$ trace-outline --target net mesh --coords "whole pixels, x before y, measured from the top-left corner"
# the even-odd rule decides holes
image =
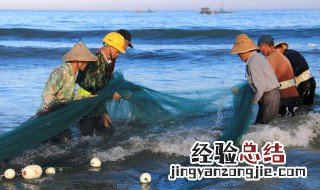
[[[66,130],[71,126],[78,122],[79,119],[89,114],[103,104],[106,104],[108,110],[113,119],[118,120],[123,120],[127,122],[137,122],[148,125],[165,125],[173,122],[180,118],[200,116],[214,113],[218,111],[216,104],[227,97],[232,97],[231,89],[218,91],[213,96],[206,98],[185,98],[167,94],[137,85],[129,81],[125,80],[121,73],[115,73],[113,78],[106,87],[99,91],[98,96],[69,102],[60,108],[38,117],[33,117],[13,130],[1,135],[0,138],[0,159],[1,161],[22,153],[24,151],[32,149],[40,151],[46,149],[38,144],[53,137]],[[222,140],[237,140],[246,130],[250,122],[251,116],[252,103],[253,93],[250,87],[247,83],[237,85],[238,93],[233,96],[233,114],[231,119],[228,119],[229,124],[225,126]],[[112,99],[114,92],[117,92],[124,98],[120,101],[113,101]]]
[[[226,140],[231,140],[237,143],[239,143],[239,141],[241,137],[247,130],[253,117],[253,103],[254,93],[250,85],[246,82],[243,83],[239,84],[232,89],[236,89],[235,90],[233,94],[232,116],[224,130],[221,140],[228,141]]]

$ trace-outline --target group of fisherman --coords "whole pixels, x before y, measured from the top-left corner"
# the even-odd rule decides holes
[[[80,99],[97,95],[97,92],[103,88],[113,76],[116,60],[119,55],[125,53],[127,47],[133,47],[131,43],[131,34],[126,30],[122,29],[117,31],[108,33],[103,39],[103,46],[98,49],[97,53],[93,54],[81,40],[75,44],[71,50],[62,57],[64,63],[56,68],[54,68],[44,88],[42,95],[42,102],[41,107],[37,114],[39,115],[47,113],[56,109],[60,105],[76,99]],[[91,135],[94,133],[113,133],[113,129],[111,124],[111,120],[104,104],[102,104],[90,114],[86,116],[79,121],[79,128],[81,136]],[[62,139],[69,138],[72,131],[68,130],[59,135]],[[114,93],[113,99],[118,101],[121,97],[118,93]]]
[[[285,42],[274,43],[273,37],[269,35],[265,35],[259,38],[257,46],[246,34],[240,34],[236,38],[230,54],[238,54],[241,60],[246,61],[246,77],[255,94],[253,103],[258,103],[259,109],[255,124],[265,124],[279,116],[293,116],[298,105],[301,104],[309,105],[313,104],[316,84],[305,59],[300,53],[292,49],[288,49],[289,45]],[[69,52],[63,56],[64,63],[53,70],[45,86],[42,96],[42,104],[41,108],[38,112],[39,115],[54,110],[55,105],[74,100],[94,96],[112,79],[117,57],[121,54],[125,53],[127,47],[133,47],[131,43],[131,34],[126,30],[122,29],[117,31],[108,33],[103,39],[103,46],[94,54],[90,51],[82,41],[77,42]],[[80,134],[83,136],[103,132],[112,133],[113,129],[111,124],[111,120],[106,110],[106,106],[103,104],[90,114],[86,116],[79,121]],[[119,100],[121,97],[116,91],[113,96],[113,100]]]
[[[277,117],[295,116],[295,112],[299,105],[312,105],[314,102],[316,83],[314,78],[311,73],[307,62],[303,56],[297,51],[289,48],[288,43],[282,42],[274,43],[274,38],[270,35],[261,36],[258,40],[257,46],[246,34],[241,34],[237,36],[230,54],[238,54],[238,55],[242,61],[246,62],[246,77],[255,94],[254,97],[253,103],[258,103],[259,107],[258,113],[255,124],[265,124]]]

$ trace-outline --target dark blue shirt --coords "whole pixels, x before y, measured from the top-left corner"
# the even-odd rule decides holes
[[[299,76],[301,74],[305,71],[309,69],[309,67],[307,61],[305,59],[298,51],[290,49],[288,49],[283,52],[283,53],[289,60],[293,68],[294,73],[295,77]]]

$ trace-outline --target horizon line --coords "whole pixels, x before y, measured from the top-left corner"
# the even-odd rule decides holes
[[[126,10],[112,10],[108,9],[102,10],[98,9],[1,9],[0,7],[0,11],[57,11],[66,12],[70,11],[73,12],[78,11],[82,12],[80,11],[86,12],[84,11],[101,12],[134,12],[138,10],[145,11],[149,10],[148,9],[144,9]],[[293,8],[294,9],[288,9],[281,8],[277,9],[224,9],[227,11],[296,11],[315,10],[320,10],[320,8],[310,8],[300,9],[302,8],[297,9]],[[168,9],[151,9],[152,11],[163,12],[185,12],[190,11],[188,12],[196,11],[200,11],[201,8],[197,9],[180,9],[176,10]],[[213,9],[211,10],[215,10],[217,9]]]

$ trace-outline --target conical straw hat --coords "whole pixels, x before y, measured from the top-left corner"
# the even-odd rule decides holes
[[[94,61],[98,61],[98,57],[93,54],[86,46],[82,41],[78,41],[69,52],[63,56],[63,61],[67,62],[70,61],[89,61],[87,62]]]
[[[231,54],[235,54],[244,53],[252,50],[256,50],[259,49],[255,44],[249,37],[249,36],[245,34],[241,34],[237,36],[232,49],[231,52]]]
[[[283,49],[288,49],[289,46],[288,43],[284,42],[285,41],[281,41],[277,43],[276,42],[274,46],[275,48],[280,45],[281,45]]]

